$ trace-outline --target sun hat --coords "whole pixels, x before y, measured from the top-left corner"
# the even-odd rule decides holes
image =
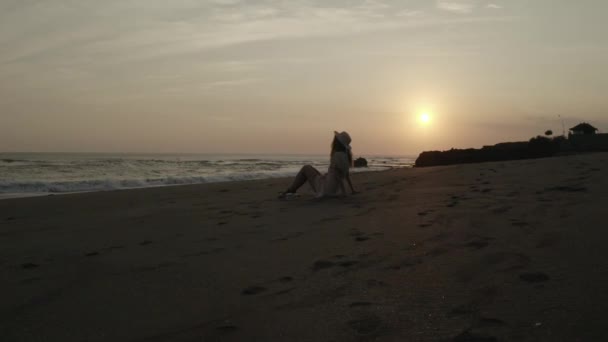
[[[346,132],[345,131],[341,132],[334,131],[335,138],[348,150],[351,150],[350,142],[352,141],[350,135]]]

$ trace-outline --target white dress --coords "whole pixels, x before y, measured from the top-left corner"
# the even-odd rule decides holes
[[[335,152],[331,157],[327,173],[323,175],[318,175],[311,184],[317,197],[331,196],[335,196],[339,194],[343,185],[342,183],[349,172],[350,165],[348,157],[345,152]]]

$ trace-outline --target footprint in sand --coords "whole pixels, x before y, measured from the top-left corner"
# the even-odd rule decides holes
[[[391,202],[396,200],[399,199],[399,196],[394,194],[389,196],[385,199],[388,201],[392,201]]]
[[[312,270],[314,271],[318,271],[318,270],[330,268],[334,266],[335,264],[334,262],[326,260],[319,260],[313,263]]]
[[[304,234],[301,232],[294,232],[294,233],[278,238],[272,239],[271,242],[280,242],[289,240],[291,238],[296,238]]]
[[[471,331],[471,327],[453,338],[453,342],[490,342],[499,341],[496,337],[489,335],[477,333]]]
[[[40,265],[33,263],[25,263],[21,264],[21,266],[23,269],[31,269],[38,268]]]
[[[449,251],[448,250],[447,248],[440,247],[436,247],[427,253],[428,256],[435,257],[445,254]]]
[[[530,273],[524,273],[519,276],[520,279],[529,283],[536,283],[548,281],[550,279],[549,276],[544,273],[540,272],[532,272]]]
[[[487,318],[481,317],[475,325],[467,329],[460,334],[454,337],[453,341],[469,342],[476,341],[499,341],[496,337],[491,334],[493,330],[500,329],[506,326],[505,322],[499,319],[493,318]]]
[[[38,281],[42,279],[42,277],[32,277],[30,278],[24,279],[20,281],[20,284],[29,284]]]
[[[241,294],[244,295],[255,295],[266,291],[267,290],[265,287],[257,286],[251,286],[242,290]]]
[[[511,225],[518,227],[522,227],[529,226],[529,223],[524,221],[518,220],[515,219],[514,221],[513,219]]]
[[[233,325],[226,325],[218,327],[217,326],[217,330],[222,332],[225,333],[229,333],[234,332],[238,330],[238,327]]]
[[[293,281],[293,277],[289,276],[285,276],[280,278],[279,277],[279,282],[285,283]]]
[[[425,210],[427,211],[422,211],[417,213],[418,216],[425,216],[433,212],[430,210]]]
[[[407,259],[402,261],[397,264],[388,267],[388,269],[389,269],[397,271],[402,269],[412,267],[422,263],[422,261],[420,260],[413,260]]]
[[[384,287],[388,285],[386,282],[380,280],[374,279],[368,279],[367,282],[367,286],[370,287]]]
[[[379,330],[383,323],[379,317],[371,314],[361,319],[348,321],[348,325],[359,334],[364,335],[370,335]]]
[[[273,295],[277,296],[289,293],[296,289],[296,287],[292,287],[290,288],[289,288],[275,292],[271,295]]]
[[[482,249],[488,246],[490,238],[484,237],[479,237],[465,244],[465,247],[467,247],[471,249],[478,250]]]
[[[510,206],[502,206],[500,207],[499,207],[492,209],[492,213],[497,214],[503,214],[509,211],[514,207]]]
[[[495,253],[487,254],[484,259],[483,262],[493,267],[498,271],[505,272],[526,268],[531,262],[529,257],[523,254],[518,253],[502,252],[497,252]]]
[[[358,302],[353,302],[349,304],[349,307],[353,308],[358,307],[368,307],[372,305],[372,303],[371,302],[357,301]]]
[[[546,233],[539,239],[536,245],[536,248],[544,248],[551,247],[558,243],[559,242],[561,237],[560,237],[559,233]]]
[[[205,250],[193,253],[185,254],[180,257],[184,258],[195,257],[213,254],[219,253],[225,250],[226,250],[226,248],[220,247],[216,247],[216,248],[209,250]]]
[[[545,191],[551,191],[570,192],[587,192],[587,188],[583,186],[555,186],[557,187],[546,188]]]
[[[478,309],[470,305],[459,305],[448,312],[447,316],[450,317],[454,317],[466,315],[470,315],[474,314],[478,312]]]
[[[343,261],[345,262],[341,262],[338,264],[342,267],[346,267],[345,268],[353,266],[359,263],[358,261]]]
[[[376,207],[370,207],[370,208],[362,212],[356,214],[355,216],[364,216],[369,214],[377,209]]]
[[[481,317],[477,323],[477,327],[491,327],[502,326],[506,324],[505,322],[499,319],[495,318],[493,318]]]
[[[110,251],[118,249],[122,249],[125,247],[121,245],[113,245],[115,246],[110,246],[102,249],[102,251]]]
[[[330,217],[324,218],[318,221],[321,223],[326,222],[336,221],[341,219],[341,217],[337,216],[339,217]]]

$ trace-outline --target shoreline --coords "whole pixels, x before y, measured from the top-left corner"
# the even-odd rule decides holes
[[[83,193],[90,193],[105,192],[118,191],[133,190],[155,188],[190,186],[208,184],[223,184],[237,182],[243,182],[262,181],[276,179],[293,179],[294,176],[286,176],[282,175],[259,178],[236,180],[226,180],[206,182],[196,183],[172,184],[166,184],[136,187],[130,187],[99,190],[92,190],[60,192],[23,193],[0,193],[0,201],[21,198],[56,196],[60,196]],[[407,166],[403,167],[389,167],[383,170],[367,170],[364,168],[354,168],[354,172],[351,174],[365,173],[384,172],[399,169],[409,169],[414,167],[412,166]]]
[[[608,196],[608,153],[551,158],[391,170],[353,174],[353,184],[362,193],[338,199],[315,200],[305,186],[299,199],[278,201],[275,194],[290,183],[286,178],[148,188],[0,200],[0,284],[0,335],[8,340],[115,341],[237,341],[246,340],[339,341],[534,340],[604,340],[608,337],[601,317],[608,308],[608,275],[603,264],[608,257],[605,206]]]

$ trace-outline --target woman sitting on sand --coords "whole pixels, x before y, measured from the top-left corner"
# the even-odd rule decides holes
[[[346,190],[343,181],[347,181],[353,194],[357,193],[353,187],[349,173],[349,169],[352,164],[351,139],[350,135],[346,132],[334,132],[334,138],[331,145],[330,162],[327,174],[323,175],[311,165],[306,165],[300,170],[291,186],[284,192],[280,194],[279,198],[286,198],[294,195],[297,191],[304,183],[308,182],[317,198],[340,196],[346,196]]]

